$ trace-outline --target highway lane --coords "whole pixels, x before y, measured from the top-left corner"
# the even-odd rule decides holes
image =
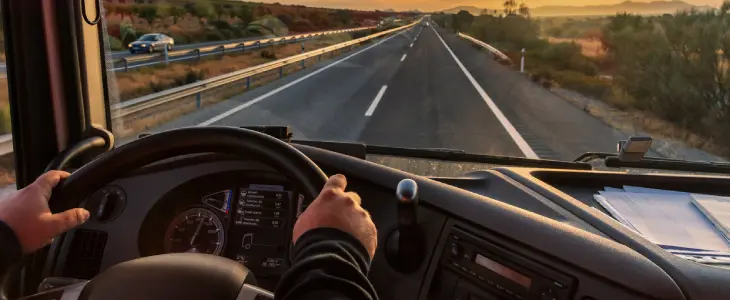
[[[569,160],[586,151],[614,152],[616,141],[627,137],[517,73],[492,61],[486,53],[475,48],[470,43],[440,29],[417,26],[398,35],[386,38],[354,53],[348,53],[215,105],[197,111],[151,130],[153,132],[184,126],[203,125],[291,125],[297,139],[341,141],[408,147],[463,149],[468,152]]]
[[[459,149],[469,152],[516,156],[524,155],[485,103],[433,31],[426,27],[390,81],[386,93],[377,106],[372,116],[368,118],[366,127],[361,134],[360,140],[368,144],[426,148],[446,148]]]

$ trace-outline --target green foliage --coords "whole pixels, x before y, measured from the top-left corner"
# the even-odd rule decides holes
[[[452,20],[451,25],[456,31],[461,32],[467,32],[471,27],[474,21],[474,17],[468,11],[462,10],[452,16]]]
[[[186,15],[187,14],[187,10],[183,7],[177,6],[171,6],[168,12],[168,13],[173,19],[173,24],[177,24],[179,18]]]
[[[149,4],[146,4],[138,6],[139,8],[138,17],[145,19],[150,25],[158,16],[158,7],[157,5]]]
[[[201,24],[203,18],[208,19],[212,17],[215,13],[213,6],[206,0],[196,0],[193,5],[189,6],[189,10],[190,14],[200,19]]]
[[[120,39],[124,45],[126,45],[132,42],[137,39],[137,34],[134,28],[131,24],[127,23],[123,23],[121,24],[120,25]]]
[[[352,23],[352,16],[350,12],[346,10],[337,10],[335,14],[335,17],[336,21],[343,25],[351,25]]]
[[[240,23],[245,26],[246,25],[253,21],[253,12],[249,6],[247,5],[242,5],[235,9],[234,12],[234,16],[240,19]]]
[[[126,48],[126,44],[123,44],[123,43],[120,39],[113,36],[108,36],[111,50],[125,50]]]
[[[215,20],[208,23],[217,29],[219,30],[230,29],[231,29],[231,25],[226,21],[222,20]]]

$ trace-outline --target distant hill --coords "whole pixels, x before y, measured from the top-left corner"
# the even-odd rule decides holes
[[[673,13],[679,10],[686,10],[697,9],[701,10],[714,9],[710,6],[697,6],[679,0],[669,1],[637,2],[627,1],[611,5],[564,6],[543,6],[531,8],[531,14],[534,16],[587,16],[610,15],[624,12],[649,15],[669,13]],[[462,10],[466,10],[473,15],[480,15],[484,8],[470,6],[462,6],[444,10],[445,13],[457,13]],[[487,7],[494,7],[488,9],[499,9],[499,3],[493,3]]]

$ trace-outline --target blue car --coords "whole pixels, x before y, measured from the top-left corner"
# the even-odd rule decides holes
[[[164,34],[158,33],[151,34],[146,34],[140,37],[138,40],[131,43],[127,46],[131,54],[141,53],[151,53],[157,51],[163,51],[166,47],[169,52],[174,48],[174,39]]]

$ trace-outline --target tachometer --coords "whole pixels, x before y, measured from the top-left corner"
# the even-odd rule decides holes
[[[220,219],[217,215],[208,209],[199,208],[195,208],[186,211],[175,217],[167,229],[165,237],[165,249],[166,253],[178,253],[182,252],[197,253],[204,253],[216,255],[220,255],[223,249],[225,236],[224,228]]]

